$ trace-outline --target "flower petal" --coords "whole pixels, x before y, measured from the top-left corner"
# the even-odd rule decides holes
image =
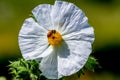
[[[51,14],[53,21],[55,26],[59,26],[55,28],[57,29],[56,30],[60,31],[63,35],[66,34],[73,32],[79,31],[83,28],[89,26],[89,24],[87,22],[88,19],[87,18],[83,12],[78,7],[71,3],[60,1],[56,1],[54,6],[53,7]]]
[[[48,49],[50,50],[49,47],[49,45],[47,39],[47,31],[37,23],[31,18],[27,18],[29,19],[26,19],[20,31],[19,36],[19,45],[24,58],[28,60],[29,59],[34,59],[42,57],[40,55],[44,56],[43,55],[44,51]],[[50,52],[47,54],[49,55]]]
[[[58,79],[62,77],[62,75],[58,73],[58,63],[56,51],[52,52],[49,56],[43,58],[40,64],[40,68],[42,72],[42,73],[46,78],[51,79]]]
[[[49,30],[53,29],[51,17],[50,12],[51,14],[52,5],[48,4],[41,4],[43,5],[38,5],[38,6],[34,8],[32,12],[36,19],[38,23],[46,29]]]
[[[58,72],[65,76],[68,76],[77,72],[84,66],[87,60],[89,55],[91,52],[91,43],[89,42],[82,41],[70,40],[72,41],[68,40],[70,41],[66,41],[66,45],[67,44],[69,49],[66,49],[66,51],[62,52],[62,49],[58,51],[60,51],[58,54]],[[70,53],[69,54],[66,59],[64,56],[66,53]]]
[[[87,41],[93,43],[94,39],[94,29],[92,27],[88,27],[88,28],[81,29],[81,30],[77,32],[73,32],[69,34],[63,36],[63,38],[65,41],[70,40],[74,40]]]
[[[63,42],[62,45],[59,46],[54,49],[54,53],[53,51],[49,56],[43,58],[40,65],[42,66],[40,68],[44,76],[50,79],[58,79],[64,76],[68,76],[73,74],[80,70],[85,64],[87,60],[89,55],[90,55],[91,51],[91,43],[89,42],[84,41],[68,40],[70,41]]]
[[[54,48],[54,52],[53,52],[48,56],[44,58],[43,58],[40,65],[41,65],[40,68],[44,76],[50,79],[58,79],[64,76],[64,75],[61,74],[58,70],[59,70],[59,66],[58,55],[61,57],[67,58],[69,54],[69,50],[67,46],[68,45],[64,43],[66,42],[62,42],[62,44],[58,46],[54,47],[52,48]],[[65,66],[64,64],[63,66]],[[61,54],[63,55],[60,55]]]

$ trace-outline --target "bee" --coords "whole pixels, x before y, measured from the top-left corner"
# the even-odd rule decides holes
[[[47,37],[51,37],[52,35],[56,33],[56,30],[50,30],[47,35]]]

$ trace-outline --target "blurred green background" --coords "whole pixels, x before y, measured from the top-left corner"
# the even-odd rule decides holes
[[[120,0],[65,0],[75,4],[82,9],[85,13],[89,20],[90,25],[91,25],[94,27],[95,31],[95,41],[93,45],[93,51],[92,55],[96,57],[98,60],[101,66],[101,68],[96,70],[96,72],[94,73],[90,72],[86,72],[86,75],[81,77],[82,79],[80,80],[120,80],[120,36]],[[18,44],[18,34],[21,27],[21,26],[26,18],[30,17],[32,9],[37,6],[37,5],[46,3],[53,4],[54,4],[54,0],[0,0],[0,76],[4,76],[4,77],[0,77],[0,80],[6,80],[3,78],[6,77],[6,79],[9,78],[8,80],[10,80],[11,75],[9,74],[7,65],[8,65],[10,60],[15,60],[22,57],[20,51]],[[75,80],[74,76],[73,75],[71,79]]]

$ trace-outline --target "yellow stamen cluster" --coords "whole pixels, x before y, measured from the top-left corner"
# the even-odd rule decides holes
[[[47,35],[49,44],[53,45],[54,46],[60,44],[61,40],[62,42],[62,37],[60,33],[55,30],[50,30]]]

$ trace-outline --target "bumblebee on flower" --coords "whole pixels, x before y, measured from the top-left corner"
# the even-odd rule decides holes
[[[73,74],[79,71],[85,64],[92,50],[91,48],[92,48],[91,44],[93,43],[94,39],[94,31],[92,27],[88,24],[88,20],[84,13],[83,13],[81,9],[80,9],[72,3],[67,2],[63,1],[55,1],[55,3],[54,5],[46,4],[41,4],[34,8],[32,12],[36,20],[32,19],[34,18],[29,18],[25,20],[24,24],[23,24],[19,34],[19,45],[23,56],[25,60],[35,59],[40,61],[40,69],[45,77],[49,78],[50,79],[58,79],[64,76],[68,76]]]

